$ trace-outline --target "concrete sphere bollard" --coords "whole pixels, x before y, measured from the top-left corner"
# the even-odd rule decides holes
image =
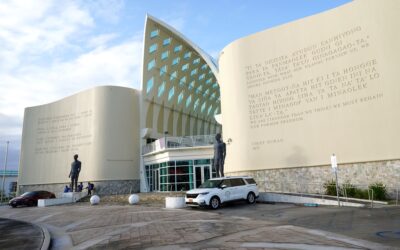
[[[135,194],[131,194],[133,195],[130,195],[128,200],[130,205],[138,204],[139,202],[139,196]]]
[[[91,205],[95,205],[99,204],[100,200],[100,197],[96,195],[93,195],[90,199],[90,201]]]

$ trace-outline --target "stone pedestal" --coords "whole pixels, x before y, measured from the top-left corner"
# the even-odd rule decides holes
[[[165,204],[166,208],[170,208],[174,209],[178,208],[182,208],[186,207],[185,198],[186,197],[166,197],[165,200]]]
[[[71,203],[77,202],[77,201],[86,196],[83,192],[71,192],[67,193],[60,193],[56,196],[59,198],[51,199],[39,199],[38,202],[38,207],[45,207],[49,206],[56,205]]]

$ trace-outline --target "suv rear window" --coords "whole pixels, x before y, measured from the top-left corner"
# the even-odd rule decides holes
[[[246,178],[246,182],[249,184],[256,184],[255,180],[252,178]]]
[[[221,182],[221,180],[206,180],[204,183],[199,186],[199,188],[214,188],[219,186]]]

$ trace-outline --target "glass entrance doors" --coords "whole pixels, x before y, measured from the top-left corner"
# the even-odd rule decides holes
[[[211,178],[216,178],[216,173],[215,169],[212,165],[212,159],[198,159],[194,160],[167,161],[149,165],[145,165],[146,174],[145,172],[149,192],[158,191],[165,192],[176,191],[186,191],[198,187],[205,181]]]
[[[211,166],[209,165],[203,165],[201,166],[195,166],[195,186],[196,188],[200,186],[203,182],[211,178]]]
[[[154,191],[158,191],[160,190],[159,185],[159,169],[157,165],[151,165],[146,167],[146,173],[149,190],[150,192]]]

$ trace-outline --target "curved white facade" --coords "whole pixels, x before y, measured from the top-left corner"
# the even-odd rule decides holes
[[[398,13],[399,1],[354,1],[335,9],[245,37],[231,43],[222,51],[219,62],[224,138],[233,140],[227,148],[226,171],[231,172],[316,166],[329,166],[331,153],[337,154],[339,164],[369,162],[400,159],[399,140],[400,114],[399,110],[400,90],[398,68],[400,61],[400,36],[396,24],[400,23]],[[313,176],[305,176],[309,181],[313,181]],[[374,176],[370,176],[372,180],[380,181]]]
[[[86,90],[53,103],[29,108],[25,110],[18,184],[25,185],[66,183],[70,181],[68,177],[74,154],[78,154],[83,166],[78,181],[139,180],[140,148],[139,132],[140,128],[140,115],[139,108],[140,92],[132,89],[121,87],[104,86]]]

